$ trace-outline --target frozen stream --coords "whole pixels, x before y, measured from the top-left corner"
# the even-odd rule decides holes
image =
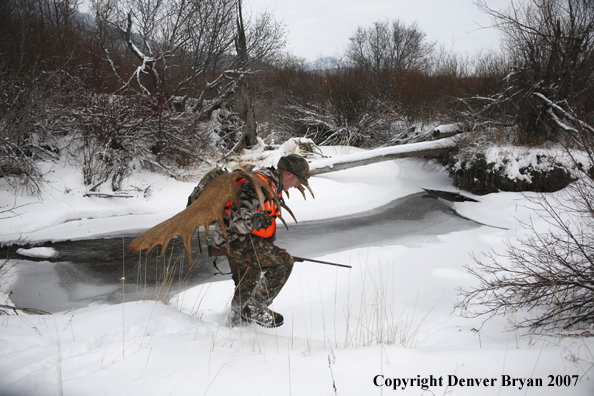
[[[71,241],[48,243],[40,246],[50,247],[58,253],[56,258],[33,259],[13,254],[17,247],[2,248],[3,257],[12,254],[19,274],[12,286],[12,299],[16,306],[57,312],[78,308],[94,303],[114,303],[154,297],[158,295],[169,294],[206,282],[231,278],[221,274],[229,271],[225,258],[218,257],[216,269],[211,258],[199,253],[196,235],[193,243],[196,262],[192,271],[187,272],[187,262],[180,242],[176,242],[171,253],[171,248],[166,251],[165,262],[174,263],[185,262],[185,267],[180,271],[177,266],[171,282],[163,282],[164,267],[163,260],[157,260],[155,252],[139,265],[138,255],[122,257],[123,247],[140,233],[114,238]],[[429,242],[438,235],[478,227],[479,224],[456,215],[448,202],[427,197],[423,192],[398,199],[376,209],[349,216],[290,225],[288,231],[279,223],[277,244],[295,255],[313,258],[350,249],[384,245],[411,245],[423,242]],[[303,265],[320,265],[309,263],[296,263],[296,270]],[[124,286],[120,281],[123,276],[127,279]],[[353,267],[359,264],[350,262]]]

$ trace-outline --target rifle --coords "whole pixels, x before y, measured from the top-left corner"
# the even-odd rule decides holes
[[[348,265],[335,263],[307,258],[295,256],[292,256],[295,262],[302,262],[307,261],[322,264],[340,267],[348,268],[352,268],[352,266]],[[209,244],[208,249],[208,257],[214,257],[223,256],[225,255],[224,251],[213,246]]]

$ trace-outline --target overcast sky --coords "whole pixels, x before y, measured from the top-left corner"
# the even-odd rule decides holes
[[[488,29],[480,28],[491,26],[491,20],[489,16],[480,12],[472,0],[244,0],[244,9],[257,13],[267,10],[274,14],[276,21],[283,21],[287,28],[289,44],[286,49],[295,55],[311,61],[326,56],[335,56],[343,53],[349,39],[358,26],[370,26],[374,21],[399,19],[410,25],[416,21],[419,28],[426,33],[428,39],[455,51],[473,53],[480,48],[487,49],[497,49],[499,44],[497,31],[492,28]],[[507,7],[511,0],[487,0],[487,4],[493,9],[502,9]]]

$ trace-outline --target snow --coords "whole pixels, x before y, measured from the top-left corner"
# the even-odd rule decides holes
[[[285,325],[272,330],[253,326],[229,328],[224,325],[233,287],[231,280],[206,284],[176,294],[168,305],[153,301],[127,301],[114,305],[95,305],[50,315],[9,315],[0,317],[0,395],[329,395],[403,394],[408,395],[564,395],[589,396],[593,394],[594,342],[588,338],[572,338],[507,330],[504,317],[467,319],[453,311],[457,287],[468,288],[478,282],[463,269],[488,250],[503,251],[505,243],[526,235],[525,225],[531,221],[541,230],[546,224],[535,218],[530,194],[502,193],[478,197],[462,192],[480,201],[451,204],[458,213],[486,225],[434,237],[410,237],[387,245],[348,250],[316,258],[353,265],[352,270],[306,263],[297,266],[272,307],[285,316]],[[67,164],[47,166],[45,174],[52,182],[40,198],[11,193],[0,183],[0,205],[13,208],[13,215],[0,218],[1,243],[53,241],[114,235],[150,227],[182,210],[195,182],[185,182],[141,172],[128,180],[125,193],[133,198],[103,198],[85,195],[81,174]],[[443,169],[414,160],[395,160],[314,176],[309,180],[317,198],[304,200],[297,191],[286,201],[299,220],[327,218],[372,209],[399,197],[419,192],[423,188],[456,191]],[[7,294],[23,263],[14,260],[0,279],[1,304],[10,304]],[[360,149],[324,146],[322,154],[337,159],[350,155],[369,155]],[[257,154],[261,165],[272,163],[283,154],[279,150]],[[25,251],[40,258],[53,256],[51,251],[32,248]],[[313,159],[312,168],[327,163],[329,159]],[[116,278],[113,287],[126,288]]]
[[[16,251],[19,255],[36,258],[53,258],[58,256],[58,252],[53,248],[41,247],[36,247],[28,249],[20,248]]]
[[[493,146],[487,150],[486,157],[487,163],[493,163],[498,165],[493,170],[503,169],[503,174],[510,179],[524,180],[531,183],[531,179],[529,174],[522,174],[519,170],[529,168],[541,171],[549,171],[555,168],[555,162],[562,163],[568,161],[564,152],[560,149],[556,150],[533,148],[521,148],[509,146]]]
[[[373,158],[382,157],[409,152],[416,152],[429,149],[452,147],[455,145],[456,139],[454,138],[447,138],[433,141],[428,141],[387,147],[371,150],[357,152],[345,155],[338,158],[332,158],[319,160],[314,162],[310,169],[312,171],[323,168],[328,167],[332,168],[336,165],[350,162],[363,161],[369,160]]]
[[[452,133],[457,132],[461,130],[461,125],[459,124],[443,124],[445,125],[440,125],[435,128],[434,127],[434,131],[441,133]]]
[[[493,145],[480,150],[484,152],[487,164],[493,164],[493,170],[499,172],[511,180],[518,180],[531,182],[531,174],[526,172],[522,173],[521,170],[533,170],[539,172],[548,172],[562,165],[569,169],[573,168],[573,163],[574,159],[583,164],[587,164],[591,162],[582,152],[575,152],[571,159],[561,146],[556,146],[548,148],[521,147],[509,145]],[[461,169],[464,161],[460,160],[454,166],[454,170]],[[466,166],[470,167],[472,165],[469,161]]]

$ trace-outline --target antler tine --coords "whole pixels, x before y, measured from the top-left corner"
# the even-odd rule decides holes
[[[283,198],[282,200],[281,198],[280,202],[280,206],[288,211],[294,220],[296,224],[297,222],[297,220],[291,209],[287,206]],[[284,223],[284,220],[283,221]]]
[[[279,218],[280,218],[284,225],[287,230],[288,230],[288,226],[286,222],[283,217],[280,214],[276,216]]]
[[[314,199],[315,199],[315,196],[312,190],[309,185],[306,185],[307,188]]]
[[[303,186],[302,186],[300,182],[296,187],[301,193],[304,199],[305,201],[306,199],[306,195],[305,195]]]
[[[302,184],[300,182],[296,188],[299,189],[299,190],[303,196],[304,200],[306,200],[306,196],[304,192],[305,190]],[[315,196],[312,190],[309,185],[305,185],[305,186],[309,191],[313,198],[315,199]]]

